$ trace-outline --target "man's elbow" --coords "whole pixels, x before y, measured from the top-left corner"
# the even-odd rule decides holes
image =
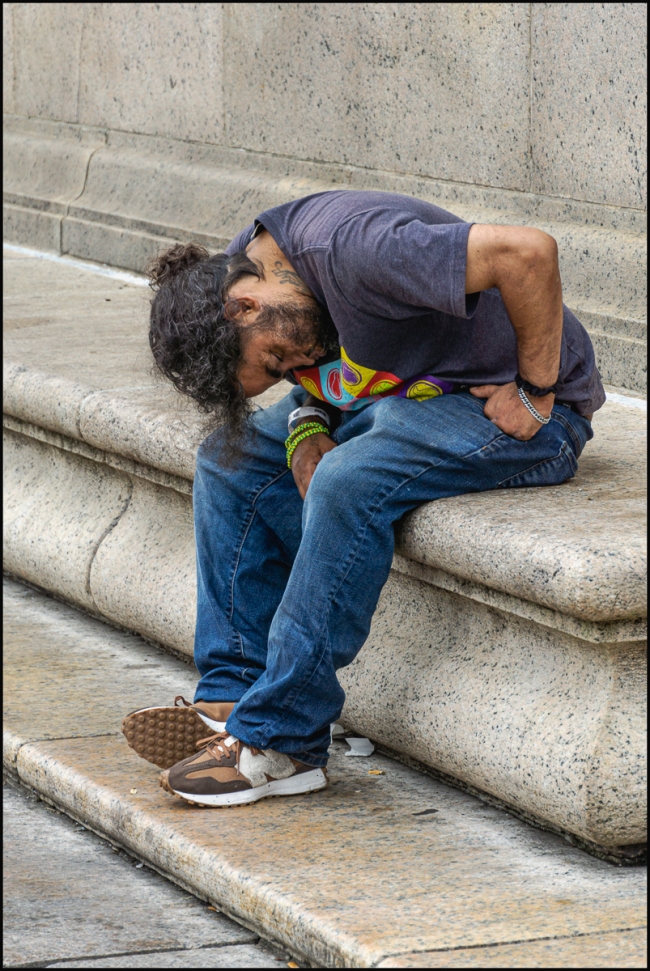
[[[549,273],[553,274],[557,272],[558,264],[558,247],[555,238],[543,231],[532,227],[521,227],[521,235],[516,246],[516,256],[527,273],[534,275],[545,275]]]

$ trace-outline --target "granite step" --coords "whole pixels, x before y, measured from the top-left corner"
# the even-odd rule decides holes
[[[344,742],[332,745],[329,786],[323,793],[262,802],[225,811],[195,809],[165,794],[157,784],[157,770],[131,752],[118,729],[124,712],[139,705],[168,703],[176,692],[191,693],[194,674],[190,665],[143,641],[16,582],[4,580],[5,697],[3,750],[4,770],[60,810],[250,930],[286,949],[297,961],[316,967],[522,967],[608,967],[645,967],[645,872],[639,867],[616,867],[588,856],[556,836],[539,831],[477,799],[382,756],[346,758]]]
[[[18,784],[5,772],[3,780],[4,893],[3,908],[3,967],[8,968],[178,967],[195,968],[287,968],[288,956],[265,945],[254,932],[241,927],[152,871],[151,869],[42,801],[34,791]]]
[[[429,503],[405,519],[397,533],[397,554],[364,651],[340,676],[347,695],[344,722],[400,757],[556,832],[567,833],[586,848],[609,859],[630,860],[643,855],[645,839],[645,614],[645,401],[615,394],[595,418],[596,438],[587,446],[577,477],[559,488],[488,493]],[[195,451],[206,430],[192,409],[151,375],[146,344],[146,290],[139,281],[58,258],[46,260],[15,253],[6,265],[6,369],[4,414],[6,467],[4,569],[124,628],[136,631],[179,655],[191,657],[195,604],[195,574],[191,495]],[[281,386],[259,401],[262,406],[285,392]]]
[[[262,210],[310,193],[338,188],[377,189],[415,195],[449,209],[468,220],[485,223],[533,224],[552,234],[558,240],[565,301],[591,331],[602,376],[607,383],[645,392],[647,385],[646,239],[642,211],[546,198],[529,193],[497,190],[354,168],[350,166],[304,162],[219,148],[8,116],[5,117],[4,231],[6,241],[139,271],[153,253],[175,241],[198,240],[213,250],[221,250],[243,226]]]

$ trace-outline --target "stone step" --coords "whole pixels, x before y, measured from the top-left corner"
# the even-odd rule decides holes
[[[259,942],[258,936],[220,914],[125,853],[42,801],[33,790],[17,784],[5,771],[3,791],[3,873],[5,889],[3,905],[3,968],[140,968],[186,967],[286,969],[288,957]]]
[[[321,793],[220,810],[200,810],[165,794],[157,784],[158,771],[129,750],[119,728],[123,713],[140,706],[170,703],[175,693],[192,694],[193,668],[145,642],[12,581],[4,581],[5,698],[3,752],[5,770],[73,818],[250,929],[286,948],[297,960],[315,967],[447,967],[452,966],[547,967],[645,967],[645,874],[639,867],[618,868],[590,857],[558,837],[536,830],[475,798],[378,754],[365,759],[345,757],[346,743],[333,744],[329,787]]]
[[[425,505],[404,520],[397,533],[398,552],[364,651],[340,676],[348,697],[343,717],[346,724],[399,755],[481,793],[544,826],[571,833],[590,850],[610,857],[638,855],[645,840],[644,791],[645,566],[644,401],[609,402],[595,417],[595,439],[587,446],[577,477],[559,488],[464,496]],[[5,570],[185,656],[191,656],[195,605],[195,574],[191,495],[195,450],[205,431],[195,412],[151,376],[146,345],[145,288],[71,264],[23,256],[6,262],[6,351],[12,359],[5,377]]]
[[[214,250],[222,250],[234,235],[262,210],[307,194],[335,188],[378,189],[414,195],[448,208],[467,220],[488,223],[535,224],[558,239],[565,300],[592,333],[601,375],[608,384],[646,391],[646,240],[640,211],[554,200],[527,193],[495,190],[326,164],[317,164],[164,140],[7,116],[5,120],[5,179],[4,212],[5,240],[138,271],[157,250],[175,241],[198,240]]]

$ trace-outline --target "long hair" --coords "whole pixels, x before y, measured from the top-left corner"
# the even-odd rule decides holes
[[[244,253],[228,256],[222,253],[211,256],[205,248],[195,243],[176,245],[152,259],[146,269],[154,293],[150,314],[149,341],[156,367],[180,392],[194,398],[201,412],[224,422],[227,450],[234,454],[248,418],[253,409],[245,397],[236,374],[242,362],[241,329],[228,316],[224,301],[229,289],[240,277],[250,274],[263,279],[263,270]]]

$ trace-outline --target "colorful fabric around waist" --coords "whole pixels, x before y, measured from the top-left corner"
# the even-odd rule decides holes
[[[421,401],[454,391],[454,383],[430,374],[421,374],[404,380],[391,373],[374,370],[355,364],[341,347],[341,358],[325,364],[292,372],[296,381],[316,398],[330,403],[342,410],[352,410],[364,407],[381,398],[395,396]]]

